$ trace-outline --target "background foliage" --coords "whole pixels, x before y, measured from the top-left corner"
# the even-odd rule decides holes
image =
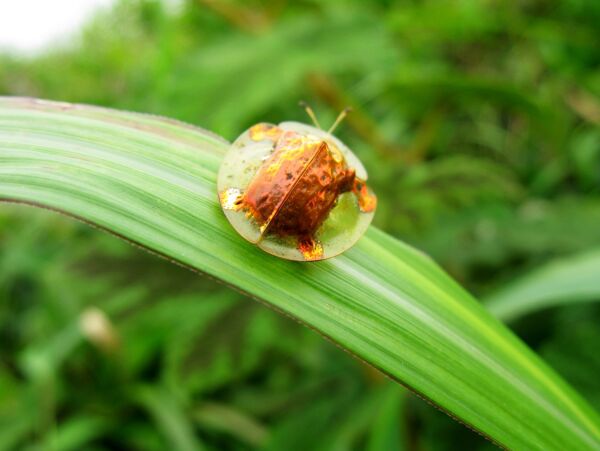
[[[375,221],[379,227],[429,253],[469,290],[493,303],[522,293],[536,299],[536,308],[505,315],[514,329],[596,407],[600,409],[600,344],[598,283],[593,276],[581,277],[590,289],[569,290],[562,285],[553,291],[572,293],[545,303],[544,278],[560,283],[555,271],[542,269],[507,290],[506,285],[544,264],[586,264],[574,273],[600,274],[600,231],[600,4],[591,0],[542,1],[438,0],[403,2],[358,0],[247,2],[202,0],[184,2],[178,7],[151,1],[125,1],[98,15],[73,44],[34,57],[0,56],[0,93],[97,104],[172,116],[210,129],[232,140],[249,125],[261,120],[306,119],[296,102],[303,98],[314,106],[322,123],[333,120],[339,109],[350,104],[355,110],[338,134],[364,160],[381,203]],[[99,232],[50,213],[2,205],[0,219],[0,448],[131,449],[413,449],[492,448],[487,442],[302,327],[221,286],[141,252]],[[90,321],[103,324],[103,335],[90,330]]]

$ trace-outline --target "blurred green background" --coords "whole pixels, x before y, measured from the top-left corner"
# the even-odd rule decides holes
[[[428,253],[473,294],[483,298],[544,263],[600,248],[600,3],[596,0],[536,0],[290,1],[187,0],[179,4],[139,1],[119,1],[113,9],[98,13],[75,41],[36,56],[0,55],[0,93],[95,104],[174,117],[213,130],[231,141],[253,122],[309,119],[297,105],[302,98],[312,104],[321,122],[328,125],[347,104],[355,109],[337,133],[364,161],[380,201],[375,225]],[[335,347],[314,332],[221,285],[145,253],[103,233],[69,219],[25,206],[0,206],[0,449],[269,450],[438,450],[494,448],[492,444]],[[600,306],[575,302],[517,317],[509,325],[594,405],[600,409]],[[591,269],[600,277],[600,263]]]

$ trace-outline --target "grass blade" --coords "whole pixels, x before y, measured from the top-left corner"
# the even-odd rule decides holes
[[[486,305],[490,311],[503,321],[510,321],[534,311],[563,304],[575,302],[587,302],[600,300],[600,251],[595,250],[555,260],[537,269],[508,285],[485,299]]]
[[[228,143],[213,134],[176,122],[155,117],[82,106],[25,99],[0,98],[0,199],[52,208],[87,221],[183,265],[218,278],[319,331],[331,339],[501,445],[516,449],[597,449],[600,445],[600,419],[588,404],[501,323],[493,317],[426,256],[372,227],[353,249],[336,259],[310,264],[285,261],[267,255],[237,236],[225,219],[218,204],[215,189],[216,172]]]
[[[206,449],[195,437],[192,424],[188,420],[177,400],[166,389],[158,388],[158,389],[148,386],[140,386],[133,394],[139,404],[145,408],[154,421],[158,429],[162,432],[169,449],[180,451],[200,451]]]

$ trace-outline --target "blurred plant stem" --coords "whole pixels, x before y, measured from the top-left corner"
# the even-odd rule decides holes
[[[273,22],[276,10],[280,9],[280,2],[271,2],[270,6],[270,10],[245,5],[229,1],[217,0],[198,0],[199,4],[208,8],[222,17],[235,27],[242,31],[253,34],[261,34],[270,28]]]
[[[253,418],[236,409],[224,404],[205,402],[194,409],[192,415],[196,422],[207,429],[227,433],[254,447],[263,447],[269,438],[268,430],[261,424]]]
[[[347,107],[352,108],[352,113],[348,115],[346,120],[359,136],[369,144],[382,157],[387,159],[402,160],[405,150],[399,146],[388,142],[380,132],[377,124],[366,112],[359,104],[358,102],[340,88],[332,77],[322,73],[312,73],[308,75],[308,81],[311,88],[315,93],[319,97],[334,109],[340,111]]]
[[[578,114],[581,118],[594,125],[600,127],[600,100],[588,92],[581,89],[575,89],[568,93],[565,97],[566,102],[574,112]]]
[[[346,120],[358,135],[374,149],[383,158],[396,161],[409,166],[422,162],[434,140],[437,130],[443,119],[443,108],[433,109],[423,117],[416,129],[413,141],[410,146],[404,147],[388,141],[380,131],[380,127],[359,104],[351,95],[347,93],[335,82],[334,78],[323,73],[310,73],[308,77],[309,83],[314,93],[334,109],[340,111],[347,107],[352,108],[352,113],[348,115]]]

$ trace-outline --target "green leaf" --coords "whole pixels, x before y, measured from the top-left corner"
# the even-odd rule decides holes
[[[596,301],[600,300],[600,251],[596,250],[556,260],[537,269],[494,293],[486,299],[486,305],[491,312],[504,321],[509,321],[537,310],[568,303]]]
[[[194,409],[193,416],[194,420],[204,428],[211,430],[229,434],[235,437],[249,445],[257,448],[263,446],[268,437],[268,430],[253,418],[234,408],[226,405],[213,403],[204,403]]]
[[[407,439],[404,424],[406,422],[403,417],[406,396],[406,392],[399,387],[390,385],[383,388],[384,395],[378,412],[374,417],[374,422],[368,443],[368,451],[401,450],[406,448]]]
[[[194,436],[193,426],[189,421],[178,401],[170,392],[162,388],[157,388],[150,386],[140,386],[134,391],[133,396],[148,412],[153,419],[158,429],[162,432],[169,449],[173,449],[179,451],[199,451],[205,449],[204,445]]]
[[[44,206],[85,220],[178,263],[218,278],[281,311],[303,322],[498,443],[514,449],[592,449],[600,447],[600,419],[584,400],[535,354],[423,254],[372,227],[353,249],[332,260],[308,264],[281,260],[268,255],[241,239],[228,224],[219,206],[215,189],[216,173],[228,143],[217,136],[191,126],[155,117],[82,106],[25,99],[8,98],[0,100],[0,199]]]
[[[43,444],[43,449],[50,449],[58,451],[67,451],[84,449],[86,445],[88,446],[99,436],[108,429],[108,423],[106,420],[86,415],[79,417],[65,420],[58,426],[56,431],[52,431],[46,438]]]

